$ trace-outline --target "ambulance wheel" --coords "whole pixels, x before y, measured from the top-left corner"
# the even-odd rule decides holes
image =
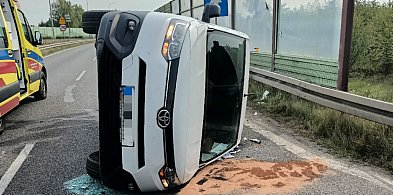
[[[95,179],[101,180],[99,169],[99,151],[92,153],[88,156],[86,164],[86,170],[88,175]]]
[[[96,10],[94,11],[85,11],[82,16],[82,23],[83,31],[88,34],[97,34],[99,29],[100,24],[102,17],[107,13],[111,11],[107,10]]]
[[[0,134],[1,136],[4,132],[5,128],[5,122],[3,118],[0,118]]]
[[[38,100],[42,100],[46,99],[47,95],[47,84],[45,76],[43,76],[45,75],[41,76],[40,83],[39,91],[37,91],[34,95],[35,99]]]

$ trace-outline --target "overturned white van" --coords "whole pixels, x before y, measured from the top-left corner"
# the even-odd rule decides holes
[[[99,151],[90,155],[87,164],[87,170],[90,175],[103,181],[107,187],[122,189],[132,186],[142,191],[159,191],[177,188],[189,182],[199,169],[214,161],[233,148],[240,142],[246,106],[249,74],[249,40],[246,34],[226,28],[206,23],[192,18],[168,14],[149,12],[107,12],[102,18],[98,32],[96,46],[97,50],[99,97]],[[96,33],[99,19],[104,12],[91,11],[84,14],[84,30],[89,33]]]

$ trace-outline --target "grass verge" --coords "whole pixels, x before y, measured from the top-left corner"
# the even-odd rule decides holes
[[[328,108],[324,107],[271,87],[251,80],[250,85],[250,93],[255,93],[255,97],[250,97],[249,105],[263,113],[266,113],[277,120],[282,122],[289,123],[298,127],[294,129],[304,135],[315,140],[324,146],[332,149],[336,154],[350,156],[381,167],[393,172],[393,128],[353,116]],[[266,99],[262,98],[265,91],[270,92]]]
[[[351,93],[371,98],[388,102],[393,102],[393,75],[386,76],[382,76],[376,75],[378,76],[366,77],[354,77],[350,78],[349,86],[349,90]]]

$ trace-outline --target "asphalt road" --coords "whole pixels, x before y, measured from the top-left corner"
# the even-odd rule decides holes
[[[48,72],[48,99],[36,102],[33,98],[24,101],[22,105],[5,117],[7,121],[6,131],[0,138],[0,178],[10,178],[5,173],[14,170],[15,174],[4,190],[4,194],[80,194],[115,193],[104,190],[88,191],[89,186],[79,186],[71,181],[86,179],[85,166],[86,156],[98,149],[98,121],[97,98],[97,83],[95,53],[93,45],[87,45],[62,52],[45,59]],[[242,151],[235,155],[238,160],[250,158],[265,162],[277,163],[318,159],[327,166],[328,171],[319,178],[310,181],[303,186],[287,191],[282,194],[393,194],[393,180],[391,176],[382,170],[346,159],[338,159],[328,154],[325,150],[314,143],[294,134],[292,130],[250,109],[247,113],[247,120],[243,135],[248,140],[243,140],[240,147]],[[259,145],[249,141],[250,138],[258,138],[263,142]],[[15,162],[22,162],[20,169],[15,169]],[[26,158],[23,162],[20,159],[22,149]],[[80,187],[81,189],[71,189]],[[0,191],[2,187],[0,182]]]
[[[98,116],[97,84],[95,53],[93,45],[87,45],[70,50],[45,58],[48,75],[48,99],[36,102],[33,98],[24,102],[21,106],[6,117],[7,123],[6,130],[0,138],[0,147],[2,152],[0,169],[2,176],[19,153],[28,144],[34,143],[34,147],[6,190],[3,194],[65,194],[63,183],[85,173],[84,164],[88,155],[98,149]]]

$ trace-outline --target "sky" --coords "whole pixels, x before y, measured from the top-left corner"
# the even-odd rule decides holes
[[[94,9],[107,9],[130,10],[153,10],[170,1],[168,0],[69,0],[74,4],[80,4],[86,10],[88,5],[89,10]],[[22,9],[29,21],[30,25],[36,25],[42,21],[47,21],[49,17],[49,0],[19,0]],[[52,3],[55,0],[51,0]]]
[[[281,0],[281,2],[286,4],[288,8],[289,7],[298,7],[302,5],[307,5],[308,3],[312,3],[316,1],[316,0]],[[375,1],[382,3],[387,2],[390,0],[377,0]],[[326,1],[327,0],[317,0],[319,2],[323,5]],[[342,1],[336,0],[336,2],[340,2]]]
[[[106,9],[129,10],[153,10],[170,1],[171,0],[69,0],[74,4],[80,4],[87,11],[87,4],[89,10],[94,9]],[[43,21],[47,21],[49,17],[49,0],[19,0],[23,11],[27,17],[31,25],[38,25],[39,22]],[[286,2],[288,6],[299,6],[300,2],[315,1],[313,0],[285,0],[282,2]],[[379,2],[386,2],[389,0],[376,0]],[[50,0],[53,2],[54,0]],[[325,1],[321,0],[319,1]]]

